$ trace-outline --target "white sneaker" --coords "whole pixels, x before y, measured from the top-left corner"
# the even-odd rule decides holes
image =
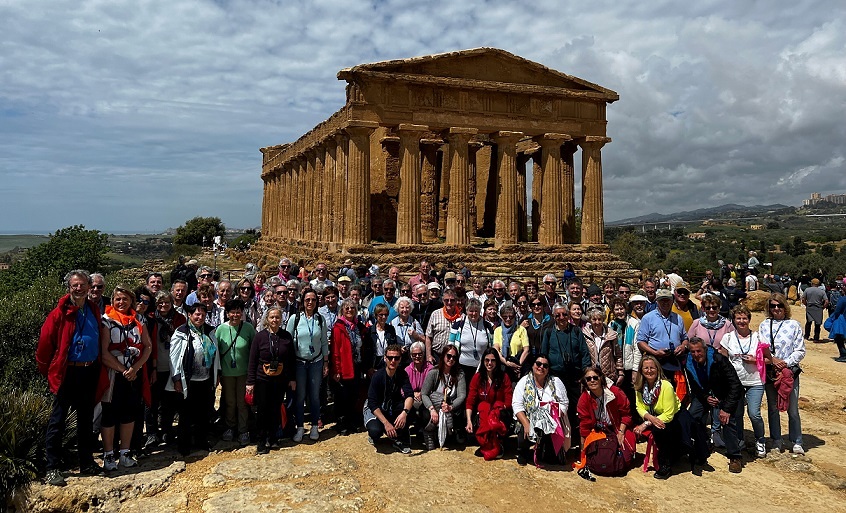
[[[293,441],[297,443],[298,443],[302,442],[304,434],[304,428],[302,427],[298,427],[296,432],[294,436],[293,437]]]
[[[757,457],[762,458],[766,456],[766,447],[764,443],[762,442],[756,442],[756,445],[755,443]]]
[[[792,453],[798,455],[803,455],[806,453],[805,452],[801,444],[794,444],[792,449]]]
[[[777,440],[772,440],[772,445],[770,451],[773,452],[782,452],[783,448],[781,439]]]
[[[226,442],[230,442],[233,440],[234,434],[232,429],[227,429],[223,434],[222,436],[222,440]]]
[[[238,440],[240,444],[240,445],[245,446],[249,444],[250,442],[250,435],[248,432],[244,432],[239,435],[239,439]]]
[[[104,453],[103,458],[104,463],[103,468],[107,471],[112,471],[117,469],[117,463],[113,452],[108,453]]]
[[[121,452],[119,460],[119,465],[126,468],[133,467],[137,465],[137,461],[128,453],[129,452],[125,453]]]
[[[314,425],[315,426],[312,426],[310,431],[309,438],[314,441],[317,441],[319,438],[319,433],[318,426]]]

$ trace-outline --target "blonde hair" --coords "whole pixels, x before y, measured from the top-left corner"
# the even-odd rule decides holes
[[[642,372],[643,368],[643,364],[648,361],[653,362],[657,369],[657,376],[656,380],[660,380],[662,381],[667,379],[662,369],[661,365],[655,357],[651,355],[644,355],[641,360],[638,370],[638,376],[634,385],[636,390],[637,391],[642,390],[645,382],[645,379]]]
[[[781,304],[784,309],[785,313],[785,319],[791,319],[791,314],[790,307],[785,296],[780,293],[772,293],[768,299],[767,304],[766,313],[767,311],[767,318],[773,318],[769,306],[771,301],[775,301]]]

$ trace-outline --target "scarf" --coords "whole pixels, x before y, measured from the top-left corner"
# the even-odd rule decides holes
[[[724,316],[718,316],[717,320],[713,322],[707,321],[706,313],[702,313],[700,319],[700,324],[707,329],[718,330],[722,328],[725,324],[727,320]]]
[[[199,337],[201,341],[204,359],[204,367],[211,368],[214,357],[217,350],[208,335],[206,335],[202,329],[198,329],[188,321],[189,328],[189,332],[192,332]]]
[[[448,314],[445,306],[442,308],[442,312],[445,319],[451,323],[455,322],[462,314],[462,312],[461,308],[457,307],[456,312],[453,316]]]
[[[527,318],[531,321],[531,324],[534,329],[537,330],[545,323],[551,319],[550,314],[544,314],[542,320],[538,321],[537,320],[533,313],[530,313]]]
[[[157,309],[155,313],[155,319],[159,326],[158,335],[159,340],[163,343],[164,347],[169,350],[170,346],[170,341],[174,331],[174,327],[173,324],[176,312],[174,308],[171,308],[170,315],[166,317],[162,316]]]
[[[517,324],[516,322],[511,326],[507,328],[504,324],[501,326],[502,342],[502,354],[506,356],[506,357],[510,356],[510,341],[515,331],[516,331]]]
[[[136,325],[140,336],[143,330],[143,324],[138,321],[134,310],[130,309],[127,314],[123,314],[111,306],[106,306],[106,316],[113,320],[125,328],[130,328]]]
[[[657,380],[654,388],[650,389],[648,383],[644,382],[642,393],[642,399],[644,403],[648,408],[650,412],[653,412],[655,403],[656,403],[661,391],[661,379]]]
[[[361,346],[361,337],[356,323],[350,321],[341,316],[338,320],[343,323],[349,337],[353,354],[353,358],[354,362],[359,363],[361,362],[361,356],[360,352]]]

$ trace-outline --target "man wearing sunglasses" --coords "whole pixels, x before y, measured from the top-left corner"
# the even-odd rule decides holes
[[[91,279],[91,285],[88,294],[88,299],[96,304],[99,308],[101,312],[105,312],[105,308],[107,305],[111,305],[111,298],[104,295],[105,285],[105,280],[103,275],[99,273],[92,273],[90,277]]]
[[[197,288],[203,285],[211,285],[213,280],[213,270],[207,266],[203,266],[198,269],[196,274],[197,280]],[[197,291],[195,290],[189,294],[185,300],[185,304],[189,306],[198,302]]]
[[[543,281],[543,294],[539,296],[540,299],[543,304],[544,313],[552,317],[552,307],[557,303],[564,302],[564,299],[560,295],[556,293],[557,281],[554,275],[550,273],[544,276]]]
[[[398,314],[395,308],[397,297],[396,298],[397,284],[392,279],[386,279],[382,285],[382,295],[375,296],[368,306],[371,319],[375,322],[374,311],[375,313],[375,307],[380,304],[385,304],[389,309],[387,322],[390,323]]]
[[[393,344],[386,348],[384,357],[385,366],[374,374],[368,390],[367,407],[364,413],[365,425],[369,435],[368,442],[374,445],[384,434],[391,441],[395,450],[404,454],[411,454],[408,418],[414,403],[414,393],[408,375],[404,369],[399,368],[403,350],[398,345]]]
[[[285,283],[294,278],[291,273],[291,268],[292,264],[289,258],[281,258],[278,267],[279,270],[277,275],[282,282]]]
[[[455,291],[448,289],[443,292],[443,307],[433,312],[426,327],[426,346],[427,360],[434,364],[437,362],[435,354],[441,354],[445,345],[449,342],[449,336],[452,325],[460,316],[462,311],[459,306]]]
[[[674,291],[674,302],[672,311],[680,316],[684,323],[685,331],[689,330],[694,320],[700,318],[700,313],[695,303],[690,300],[691,292],[686,282],[681,281],[676,287]]]

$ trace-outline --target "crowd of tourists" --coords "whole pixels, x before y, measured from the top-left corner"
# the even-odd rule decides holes
[[[394,266],[383,275],[377,265],[355,267],[350,259],[336,272],[319,262],[311,272],[284,257],[270,274],[250,265],[241,279],[216,279],[213,269],[189,260],[172,271],[168,290],[162,273],[151,273],[139,288],[117,286],[106,296],[104,276],[75,269],[65,278],[68,291],[45,321],[35,357],[55,397],[46,435],[47,483],[63,485],[65,421],[70,410],[76,410],[79,469],[83,475],[137,466],[137,460],[163,444],[174,447],[182,456],[210,448],[212,439],[245,446],[255,443],[259,455],[278,445],[319,439],[326,428],[341,436],[365,431],[369,443],[403,453],[472,444],[484,460],[502,458],[515,444],[517,464],[572,464],[581,476],[621,475],[633,468],[638,440],[647,443],[643,469],[654,468],[656,478],[666,479],[685,455],[692,472],[701,472],[715,448],[726,454],[730,473],[742,472],[744,447],[751,457],[764,457],[769,449],[805,454],[798,405],[801,365],[810,328],[791,318],[790,304],[783,293],[771,292],[759,330],[750,330],[752,315],[728,277],[706,276],[699,287],[691,287],[675,272],[632,283],[609,279],[600,283],[583,283],[569,265],[561,277],[549,273],[540,279],[490,279],[474,276],[463,266],[435,268],[421,260],[418,274],[404,278]],[[846,281],[841,281],[831,312],[833,326],[828,328],[846,361]],[[766,394],[769,439],[760,410]],[[788,439],[782,437],[780,416],[787,412]],[[743,430],[746,415],[753,429],[748,443]],[[102,468],[93,458],[102,446]],[[808,286],[802,295],[812,301],[814,294]]]

